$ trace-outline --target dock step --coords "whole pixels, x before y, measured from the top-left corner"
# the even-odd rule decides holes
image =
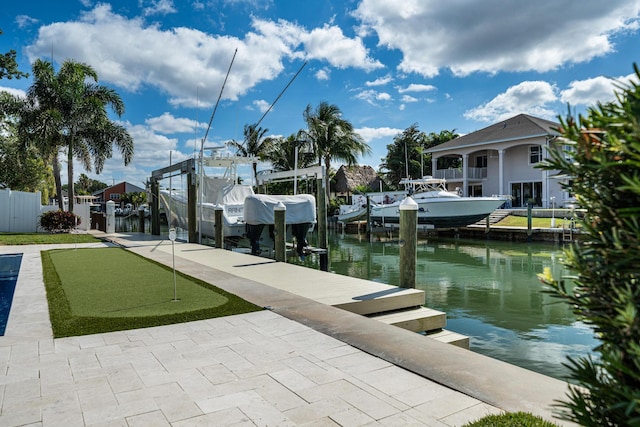
[[[423,290],[402,288],[393,286],[381,290],[377,290],[372,292],[358,293],[347,288],[345,298],[349,300],[332,304],[335,307],[340,308],[353,313],[363,315],[368,315],[423,306],[425,302],[425,295]]]
[[[441,342],[454,345],[468,350],[470,347],[470,342],[469,337],[458,333],[443,329],[439,331],[433,331],[426,334],[425,335],[427,338],[434,339]]]
[[[386,313],[374,314],[367,317],[378,320],[387,324],[397,326],[415,332],[424,332],[436,330],[441,330],[446,324],[446,313],[436,310],[424,307],[417,307],[412,309],[400,310]]]

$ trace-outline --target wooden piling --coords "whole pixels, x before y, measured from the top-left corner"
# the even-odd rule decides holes
[[[400,260],[400,281],[399,286],[403,288],[415,288],[416,282],[417,243],[417,224],[418,204],[408,195],[400,204],[399,232]]]
[[[223,207],[217,204],[214,208],[214,215],[215,237],[215,248],[224,248],[223,242],[224,236],[223,231],[224,227],[223,216]]]
[[[323,271],[328,271],[328,243],[327,220],[327,212],[326,193],[325,180],[321,177],[317,179],[317,212],[318,216],[317,220],[318,232],[318,247],[325,250],[319,254],[320,261],[320,269]]]
[[[286,224],[285,220],[286,216],[286,206],[280,201],[274,208],[274,220],[275,260],[278,262],[286,262]]]

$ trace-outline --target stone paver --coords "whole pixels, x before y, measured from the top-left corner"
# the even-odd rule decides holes
[[[6,335],[0,338],[0,425],[81,426],[106,425],[117,426],[306,425],[331,426],[396,425],[457,426],[490,413],[499,413],[500,409],[419,376],[308,327],[268,310],[253,313],[168,326],[53,340],[48,317],[39,252],[47,246],[0,247],[0,253],[25,253]]]

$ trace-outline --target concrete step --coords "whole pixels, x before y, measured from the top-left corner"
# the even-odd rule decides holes
[[[434,339],[439,341],[445,343],[451,344],[468,350],[470,347],[470,341],[469,337],[458,333],[442,329],[442,330],[430,332],[424,335],[430,339]]]
[[[425,302],[425,295],[423,290],[411,289],[390,286],[385,289],[368,293],[354,295],[353,290],[350,294],[343,296],[343,302],[333,303],[331,305],[356,314],[367,315],[387,312],[423,306]]]
[[[403,328],[415,332],[424,332],[436,330],[441,330],[446,324],[446,313],[436,310],[424,307],[418,307],[410,309],[400,310],[391,312],[369,315],[368,317],[381,321],[385,323]]]

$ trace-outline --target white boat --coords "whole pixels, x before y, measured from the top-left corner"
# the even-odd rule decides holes
[[[408,195],[412,197],[418,205],[418,224],[431,228],[454,228],[467,226],[483,219],[506,202],[501,197],[462,197],[457,192],[448,190],[446,186],[446,180],[426,176],[420,179],[404,179],[399,183],[405,186]],[[401,200],[388,204],[380,204],[372,207],[370,215],[372,223],[382,225],[399,224],[399,207]]]
[[[255,195],[252,186],[238,183],[236,168],[238,164],[251,163],[251,158],[233,156],[229,157],[207,159],[207,166],[224,168],[225,172],[219,176],[200,175],[202,201],[196,204],[197,231],[206,237],[215,238],[215,212],[218,207],[222,209],[224,240],[232,246],[250,246],[252,254],[260,254],[264,248],[272,247],[273,208],[277,203],[285,204],[288,237],[295,236],[299,255],[307,245],[306,234],[316,222],[315,197],[304,194],[291,196],[287,195]],[[188,229],[188,200],[185,190],[160,189],[159,196],[161,206],[167,216],[169,226]],[[240,242],[244,238],[248,238],[249,242]]]

